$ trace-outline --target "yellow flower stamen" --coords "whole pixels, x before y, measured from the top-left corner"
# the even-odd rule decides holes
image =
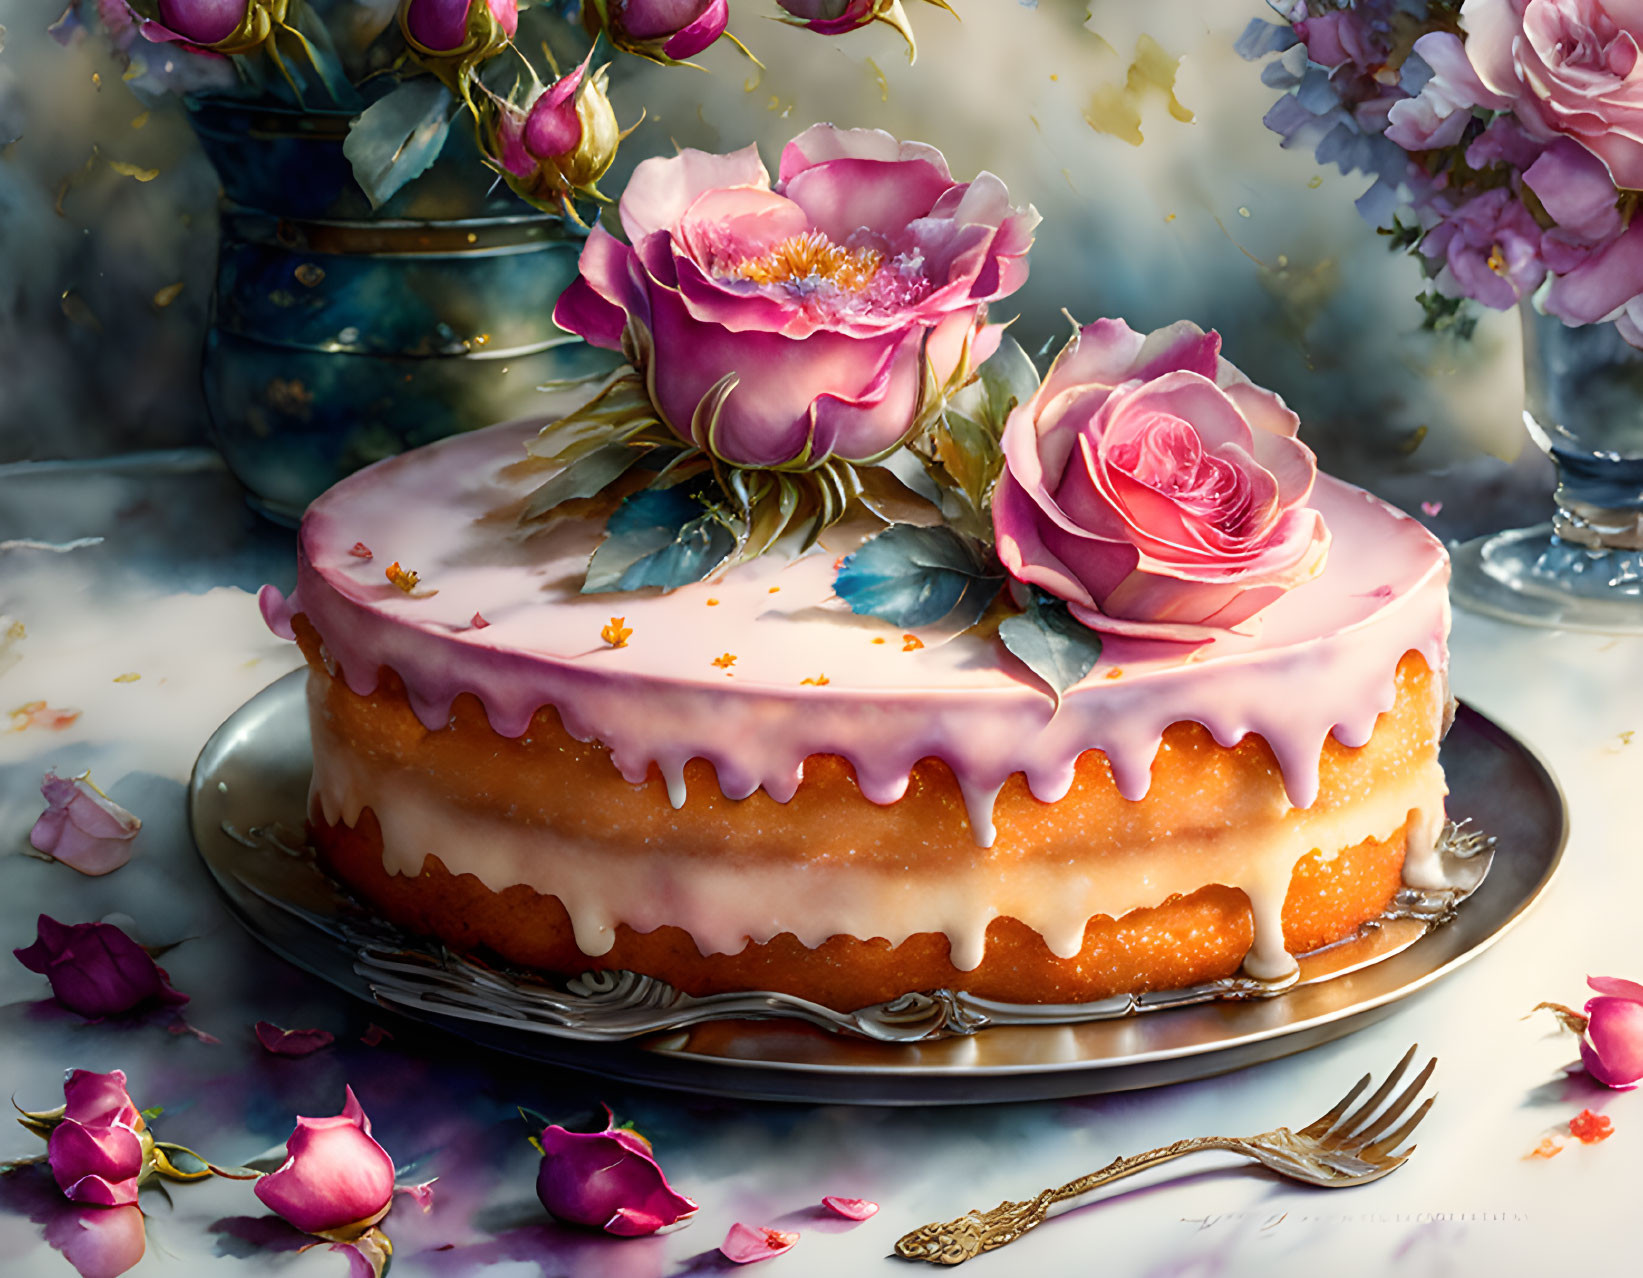
[[[812,230],[788,238],[756,257],[746,259],[729,268],[730,276],[762,284],[774,284],[810,280],[827,281],[848,292],[859,293],[867,288],[883,263],[883,254],[871,248],[848,249],[833,242],[822,231]]]
[[[601,639],[611,647],[619,649],[627,646],[627,641],[633,633],[633,628],[625,626],[625,617],[612,617],[607,625],[600,631]]]

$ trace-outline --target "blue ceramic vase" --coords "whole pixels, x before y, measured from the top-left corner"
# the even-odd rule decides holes
[[[279,522],[294,523],[312,499],[355,468],[451,434],[538,411],[543,384],[603,371],[613,358],[554,325],[554,301],[575,275],[583,233],[520,202],[481,162],[470,132],[457,124],[434,166],[375,211],[354,182],[342,146],[351,112],[306,111],[232,99],[190,100],[190,120],[223,184],[218,265],[203,361],[204,388],[215,443],[256,509]]]

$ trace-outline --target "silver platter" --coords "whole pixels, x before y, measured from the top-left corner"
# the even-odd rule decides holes
[[[1461,892],[1437,896],[1405,892],[1389,916],[1352,941],[1303,957],[1299,974],[1277,987],[1240,979],[1185,991],[1063,1007],[1008,1006],[942,990],[846,1015],[781,995],[755,994],[693,999],[649,978],[620,974],[553,985],[468,962],[360,912],[317,866],[301,839],[311,761],[302,670],[260,692],[217,730],[197,760],[190,791],[191,824],[201,856],[240,922],[278,954],[354,995],[488,1046],[564,1066],[672,1088],[758,1099],[893,1104],[1011,1101],[1132,1089],[1203,1077],[1296,1052],[1362,1027],[1494,943],[1548,887],[1568,833],[1565,807],[1556,781],[1528,749],[1479,713],[1463,706],[1442,748],[1452,811],[1480,815],[1493,839],[1449,832],[1449,855],[1467,885]]]

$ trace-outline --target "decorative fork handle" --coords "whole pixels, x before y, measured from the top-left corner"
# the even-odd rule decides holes
[[[1012,1242],[1044,1222],[1053,1205],[1083,1195],[1112,1182],[1187,1155],[1212,1150],[1246,1152],[1246,1142],[1237,1138],[1212,1137],[1186,1139],[1151,1151],[1120,1158],[1101,1169],[1023,1201],[1007,1201],[987,1212],[973,1211],[954,1221],[931,1223],[907,1233],[895,1243],[895,1253],[903,1258],[953,1266]]]

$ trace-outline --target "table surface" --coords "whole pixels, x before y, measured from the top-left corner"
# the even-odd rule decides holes
[[[653,1278],[733,1269],[715,1250],[734,1220],[799,1231],[797,1247],[769,1263],[785,1275],[910,1273],[889,1251],[904,1230],[1058,1184],[1124,1155],[1193,1135],[1242,1134],[1310,1121],[1365,1071],[1385,1072],[1413,1041],[1439,1057],[1439,1100],[1420,1131],[1420,1152],[1395,1177],[1341,1194],[1306,1189],[1209,1159],[1156,1172],[971,1265],[970,1274],[1114,1273],[1176,1278],[1231,1274],[1539,1274],[1634,1256],[1633,1189],[1643,1177],[1643,1101],[1567,1072],[1576,1044],[1547,1014],[1525,1018],[1539,1000],[1582,1004],[1587,973],[1643,978],[1636,904],[1643,896],[1635,806],[1643,760],[1643,639],[1536,631],[1457,614],[1452,659],[1455,691],[1536,748],[1564,784],[1573,834],[1554,889],[1495,949],[1367,1029],[1297,1056],[1215,1079],[1152,1091],[1029,1104],[892,1110],[748,1103],[667,1094],[499,1057],[353,1002],[267,953],[228,917],[198,862],[186,827],[185,786],[196,753],[219,721],[300,659],[263,627],[253,596],[261,583],[292,584],[292,537],[255,521],[209,454],[186,452],[112,463],[0,466],[0,612],[25,624],[27,636],[0,654],[0,712],[36,700],[82,712],[66,730],[0,731],[0,950],[30,943],[38,912],[69,922],[112,917],[146,944],[176,944],[163,959],[175,985],[192,996],[185,1018],[214,1042],[149,1021],[89,1023],[51,1002],[44,980],[0,954],[0,1090],[28,1109],[58,1105],[65,1068],[123,1069],[139,1106],[162,1106],[161,1135],[229,1163],[280,1148],[299,1114],[335,1114],[350,1083],[406,1177],[438,1180],[429,1212],[402,1198],[388,1219],[396,1275],[506,1274]],[[674,1185],[702,1206],[687,1227],[644,1240],[608,1239],[554,1224],[534,1199],[535,1158],[517,1106],[570,1121],[603,1103],[648,1134]],[[273,1227],[246,1183],[215,1180],[143,1193],[147,1252],[131,1273],[345,1275],[348,1259]],[[96,880],[31,855],[27,843],[43,773],[85,771],[144,822],[128,866]],[[75,1216],[39,1165],[0,1174],[0,1269],[19,1278],[74,1272],[59,1251]],[[334,1032],[334,1046],[299,1060],[270,1056],[251,1034],[257,1020]],[[816,1204],[827,1194],[875,1199],[883,1210],[863,1224],[828,1218]],[[1567,1121],[1587,1106],[1612,1117],[1613,1138],[1590,1146],[1568,1138]],[[0,1141],[0,1161],[39,1153],[39,1143],[19,1127]],[[1563,1147],[1552,1159],[1528,1157],[1550,1135]]]

